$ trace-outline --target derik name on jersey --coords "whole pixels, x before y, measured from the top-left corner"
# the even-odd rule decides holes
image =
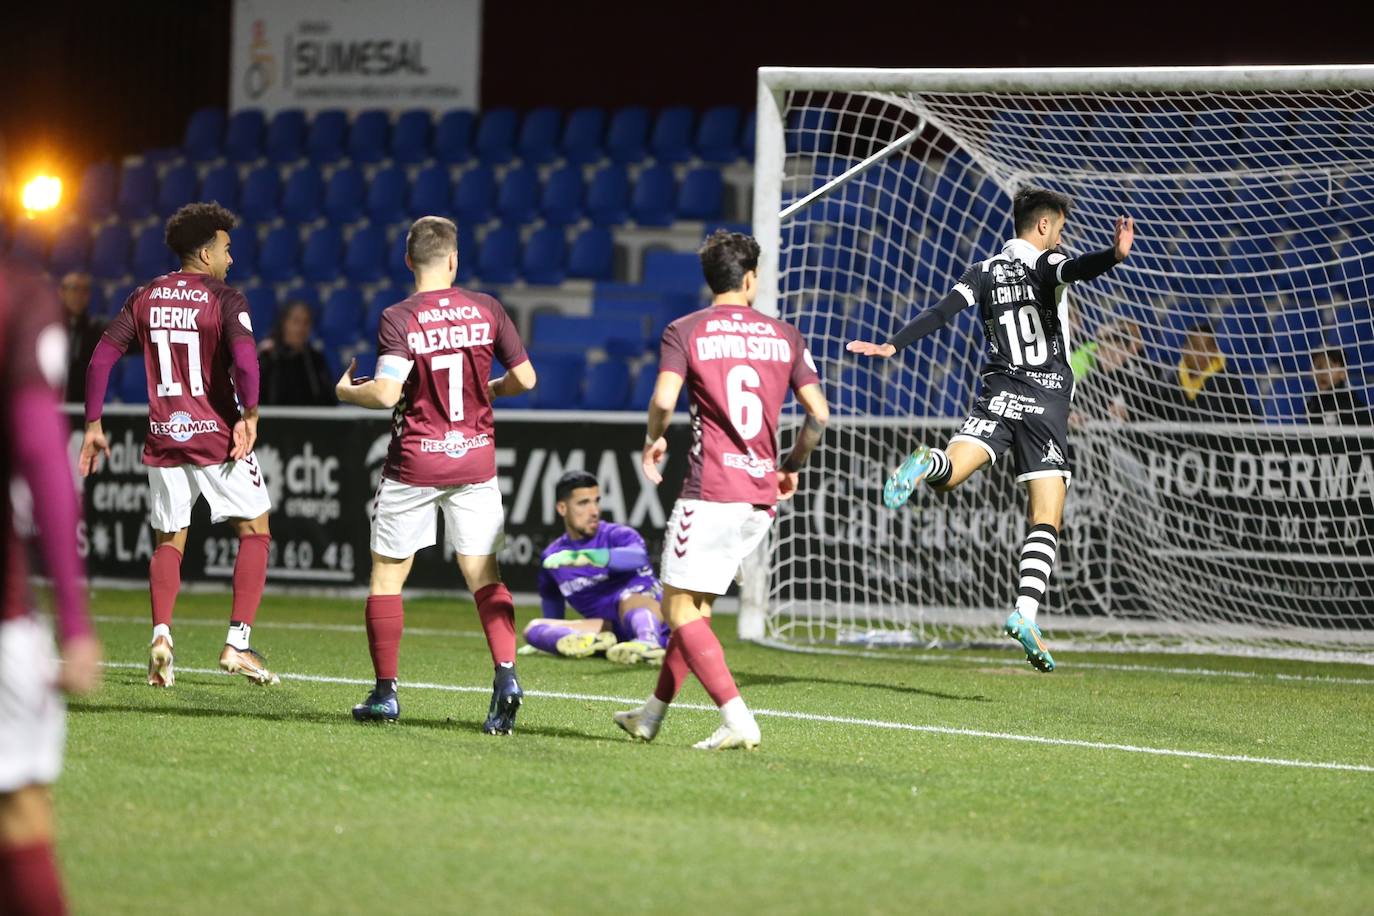
[[[172,306],[158,306],[149,308],[148,315],[148,324],[150,329],[170,329],[197,330],[200,309]]]
[[[749,321],[733,319],[711,319],[706,322],[704,334],[695,339],[696,357],[702,361],[729,358],[757,361],[792,362],[792,356],[789,342],[779,336],[771,323],[764,321]]]
[[[476,307],[469,304],[421,310],[415,314],[419,323],[469,321],[474,322],[469,324],[446,324],[407,333],[407,343],[414,354],[426,354],[446,350],[460,349],[493,344],[490,323],[484,320],[484,314]]]

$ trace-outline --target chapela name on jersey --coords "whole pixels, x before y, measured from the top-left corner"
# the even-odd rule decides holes
[[[425,354],[445,350],[458,349],[493,344],[489,323],[482,322],[468,325],[448,325],[409,332],[407,336],[408,345],[415,354]]]
[[[726,452],[721,455],[724,466],[728,468],[745,470],[752,477],[761,478],[775,469],[772,459],[761,459],[751,454],[742,454]]]
[[[472,449],[488,447],[492,444],[490,434],[484,433],[471,437],[466,437],[463,433],[456,431],[450,431],[441,439],[424,438],[420,440],[422,453],[444,453],[447,457],[455,459],[462,458]]]
[[[174,441],[181,442],[189,441],[193,436],[204,433],[218,433],[220,428],[216,420],[193,419],[189,414],[183,411],[177,411],[170,416],[167,422],[149,421],[150,433],[154,435],[163,435],[171,437]]]
[[[208,293],[205,289],[190,287],[168,287],[154,286],[147,295],[150,300],[172,300],[208,303],[209,299]]]

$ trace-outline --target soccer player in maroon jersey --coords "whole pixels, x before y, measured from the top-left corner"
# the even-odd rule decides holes
[[[652,740],[689,670],[696,675],[722,713],[722,727],[693,747],[706,750],[758,747],[761,734],[726,665],[721,644],[709,626],[714,597],[724,594],[744,558],[761,543],[773,521],[777,500],[790,498],[798,485],[798,473],[822,437],[829,411],[814,363],[798,331],[786,322],[753,311],[760,249],[753,237],[719,230],[699,250],[705,278],[715,297],[710,307],[675,320],[663,333],[659,374],[650,407],[642,464],[646,477],[657,485],[662,479],[658,467],[666,452],[665,432],[684,381],[688,387],[693,437],[687,477],[669,520],[660,576],[664,587],[663,612],[673,630],[656,689],[643,706],[615,714],[615,721],[635,739]],[[789,456],[777,467],[777,424],[789,386],[808,415]]]
[[[239,537],[229,629],[219,663],[224,672],[242,674],[257,685],[279,682],[248,641],[263,591],[270,552],[269,496],[253,451],[257,433],[259,376],[255,342],[245,297],[224,282],[232,261],[228,231],[237,223],[234,215],[216,203],[192,203],[179,209],[166,223],[166,243],[181,260],[181,269],[159,277],[133,291],[105,332],[91,360],[87,378],[85,409],[87,426],[79,460],[82,476],[95,472],[100,453],[110,454],[100,420],[111,367],[136,339],[143,350],[149,400],[149,430],[143,454],[151,490],[150,518],[157,545],[150,562],[150,587],[153,627],[148,676],[148,684],[168,688],[174,683],[172,621],[192,507],[201,495],[208,501],[213,523],[229,521]]]
[[[353,380],[351,363],[335,388],[340,401],[374,409],[394,409],[393,433],[377,496],[372,529],[372,568],[365,620],[377,684],[352,713],[357,721],[395,721],[400,711],[396,690],[399,643],[403,628],[402,590],[416,552],[436,543],[436,508],[444,513],[447,541],[457,555],[457,564],[474,597],[495,667],[493,694],[483,732],[510,735],[523,695],[514,670],[516,643],[512,597],[500,577],[497,555],[504,541],[502,500],[496,477],[492,398],[530,391],[537,380],[514,325],[494,297],[453,287],[458,261],[456,225],[448,219],[426,215],[415,222],[408,233],[406,261],[416,278],[416,293],[382,312],[375,380]],[[489,378],[494,357],[508,368],[506,376]]]
[[[64,708],[59,690],[84,694],[98,686],[100,648],[87,617],[84,573],[75,542],[79,508],[65,455],[68,426],[58,407],[67,362],[67,340],[55,299],[46,283],[25,269],[0,266],[0,392],[5,402],[0,418],[5,446],[0,452],[0,480],[23,479],[31,496],[31,518],[20,522],[9,485],[0,489],[0,623],[0,912],[17,916],[64,913],[65,907],[53,852],[53,807],[49,788],[60,772],[65,734]],[[59,668],[48,629],[34,617],[28,585],[29,562],[17,531],[31,521],[37,529],[38,554],[51,580],[63,662]]]

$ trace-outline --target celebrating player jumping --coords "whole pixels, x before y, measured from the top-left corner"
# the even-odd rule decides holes
[[[504,539],[503,506],[497,482],[492,398],[532,390],[536,378],[515,327],[494,297],[453,287],[458,261],[456,225],[448,219],[428,215],[414,222],[407,237],[406,261],[416,278],[416,293],[382,312],[376,379],[354,381],[351,363],[335,389],[341,401],[364,407],[395,410],[392,438],[379,487],[372,531],[372,570],[365,622],[376,680],[375,688],[352,712],[357,721],[398,719],[400,710],[396,691],[399,644],[403,628],[402,589],[417,551],[436,544],[436,509],[444,511],[446,539],[456,552],[458,566],[474,597],[495,667],[493,693],[484,733],[510,734],[523,696],[513,668],[516,649],[513,600],[501,579],[496,555]],[[508,375],[488,379],[494,357],[508,367]]]
[[[600,520],[600,491],[597,479],[585,471],[577,470],[566,472],[555,486],[556,507],[566,531],[542,552],[538,588],[543,607],[542,616],[526,625],[525,637],[531,647],[567,657],[586,657],[604,650],[609,661],[625,664],[661,662],[668,640],[668,630],[660,615],[661,588],[654,575],[642,536],[630,526]],[[563,620],[565,602],[585,617],[581,620]]]
[[[157,545],[149,564],[153,628],[148,675],[148,684],[167,688],[174,684],[172,622],[192,508],[201,495],[208,501],[213,522],[230,521],[240,540],[234,569],[231,620],[219,666],[228,673],[241,673],[257,684],[278,683],[259,653],[250,648],[249,638],[264,588],[270,551],[269,495],[252,449],[257,436],[259,375],[256,346],[245,296],[224,282],[232,261],[228,231],[237,223],[233,214],[213,202],[182,206],[166,223],[166,243],[181,260],[181,269],[159,277],[134,291],[105,332],[92,357],[86,380],[86,430],[80,456],[80,473],[90,475],[109,446],[100,421],[111,368],[137,338],[143,351],[149,401],[149,430],[143,454],[151,489],[150,517]]]
[[[798,473],[822,437],[829,412],[812,359],[795,327],[753,310],[760,246],[752,237],[720,230],[707,239],[700,252],[705,278],[714,295],[711,306],[676,320],[664,331],[659,373],[650,407],[642,464],[647,479],[656,484],[662,480],[658,467],[666,452],[665,434],[683,383],[688,385],[693,434],[688,475],[668,522],[661,570],[664,587],[664,611],[673,630],[656,689],[643,706],[615,714],[615,722],[635,738],[652,741],[689,670],[696,675],[722,713],[723,725],[695,748],[709,750],[758,747],[761,732],[739,693],[709,619],[715,597],[724,594],[743,561],[767,535],[778,499],[789,499],[798,485]],[[776,430],[783,401],[790,386],[808,415],[788,458],[777,468]]]
[[[1035,620],[1046,591],[1057,552],[1057,541],[1071,468],[1067,438],[1068,416],[1074,381],[1069,364],[1066,284],[1099,276],[1127,257],[1134,241],[1133,219],[1122,216],[1116,221],[1113,247],[1071,259],[1057,251],[1070,207],[1067,197],[1044,189],[1022,189],[1014,198],[1014,226],[1017,237],[1007,242],[1001,253],[970,267],[951,292],[904,327],[888,343],[849,342],[848,351],[887,358],[946,325],[961,309],[977,304],[985,330],[987,353],[983,388],[967,420],[945,450],[922,446],[906,459],[886,483],[883,502],[893,510],[904,504],[919,481],[945,493],[1012,447],[1017,481],[1028,485],[1030,531],[1021,550],[1019,588],[1014,610],[1005,622],[1005,632],[1021,643],[1032,666],[1049,673],[1055,665]]]

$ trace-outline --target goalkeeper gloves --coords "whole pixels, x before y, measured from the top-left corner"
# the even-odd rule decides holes
[[[610,550],[605,548],[599,549],[563,550],[556,552],[545,558],[542,565],[546,569],[555,569],[565,567],[578,567],[583,566],[606,567],[610,562]]]

